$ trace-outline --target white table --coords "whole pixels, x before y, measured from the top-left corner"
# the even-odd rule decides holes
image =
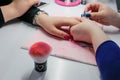
[[[32,58],[28,55],[28,51],[24,50],[20,48],[23,44],[36,30],[37,29],[31,28],[34,26],[23,22],[17,21],[19,22],[12,23],[0,29],[0,80],[31,80],[29,79],[34,67],[34,64]],[[93,66],[81,63],[68,60],[55,57],[51,56],[48,59],[48,67],[45,78],[44,80],[100,80],[100,76],[98,68],[95,66]],[[34,71],[32,75],[34,78],[34,80],[39,80],[41,79],[36,79],[35,77],[38,75]],[[42,0],[40,1],[45,1],[51,3],[49,4],[53,4],[54,0]],[[48,10],[50,11],[54,11],[53,8],[52,10]],[[67,10],[66,6],[65,9],[66,10]],[[35,76],[33,76],[34,75],[36,74],[37,75]],[[79,14],[74,13],[77,15]],[[76,10],[78,9],[76,8],[75,8]],[[49,11],[50,15],[52,12],[50,13]],[[54,5],[56,5],[55,3]],[[61,7],[60,5],[59,7]],[[68,11],[69,13],[69,10]],[[120,40],[120,37],[119,38]]]

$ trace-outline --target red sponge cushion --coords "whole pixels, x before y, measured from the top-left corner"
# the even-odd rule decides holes
[[[38,42],[34,44],[33,44],[29,50],[29,54],[34,57],[40,57],[45,56],[49,54],[51,50],[51,46],[48,44],[44,42]]]

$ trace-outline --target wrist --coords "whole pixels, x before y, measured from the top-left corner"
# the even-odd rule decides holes
[[[120,21],[119,23],[120,19],[120,13],[117,12],[115,17],[112,19],[115,20],[111,22],[112,24],[111,25],[115,26],[120,29]]]
[[[1,8],[5,22],[6,22],[13,19],[18,17],[18,15],[12,3],[11,4],[4,6],[1,7]]]
[[[101,44],[106,41],[109,40],[110,40],[108,36],[103,32],[105,31],[101,31],[103,30],[99,27],[98,28],[94,28],[89,34],[90,34],[91,40],[95,51],[95,53],[97,49],[100,45]]]
[[[42,27],[42,25],[43,27],[45,23],[46,25],[46,19],[48,19],[48,15],[44,14],[40,14],[38,17],[38,19],[36,21],[37,24]]]
[[[45,18],[49,16],[48,15],[47,13],[43,11],[40,11],[36,13],[33,19],[33,24],[36,25],[40,25],[41,27],[41,22],[44,21]]]

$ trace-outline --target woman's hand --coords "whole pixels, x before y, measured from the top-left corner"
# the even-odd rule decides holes
[[[40,14],[36,22],[37,22],[37,24],[41,26],[45,31],[52,35],[65,39],[69,40],[71,38],[69,33],[69,29],[68,28],[68,33],[60,28],[63,26],[71,26],[75,25],[79,23],[79,20],[75,19],[77,18],[67,17],[52,17],[45,14]]]
[[[70,32],[73,37],[74,40],[79,41],[84,41],[90,43],[92,43],[95,51],[96,51],[99,45],[105,41],[109,40],[108,36],[104,33],[101,29],[95,22],[85,18],[81,18],[81,22],[80,23],[76,25],[71,27]]]
[[[92,26],[96,26],[99,27],[95,24],[97,23],[93,23],[95,22],[89,20],[85,18],[81,18],[81,19],[80,23],[75,25],[71,27],[70,32],[73,37],[74,40],[77,41],[82,41],[86,42],[91,43],[91,39],[90,32],[92,32],[93,29],[90,29],[94,27]]]
[[[94,2],[96,3],[91,3],[86,6],[85,11],[86,12],[90,11],[91,13],[91,19],[96,21],[105,25],[111,25],[118,26],[119,25],[120,27],[119,19],[120,21],[120,14],[115,11],[106,5],[105,4],[98,2]]]

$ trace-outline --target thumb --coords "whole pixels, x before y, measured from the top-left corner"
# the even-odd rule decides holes
[[[100,17],[100,13],[98,12],[92,12],[91,14],[91,18],[94,19],[98,19]]]

